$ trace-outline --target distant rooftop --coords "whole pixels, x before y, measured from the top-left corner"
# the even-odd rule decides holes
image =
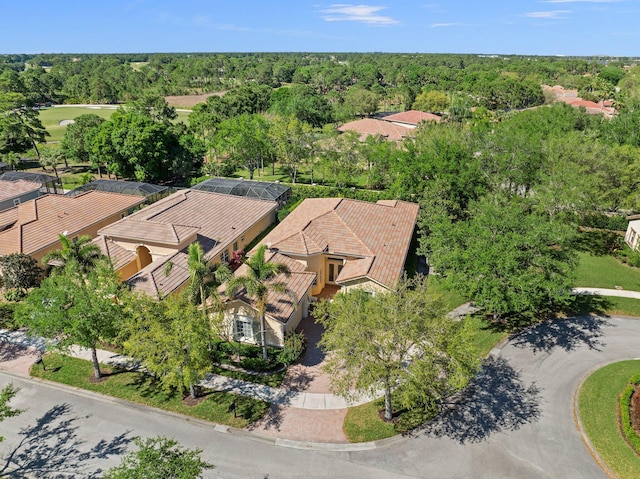
[[[191,189],[231,195],[272,201],[276,201],[281,206],[288,200],[291,194],[291,187],[284,184],[241,179],[211,178],[191,187]]]
[[[9,181],[17,181],[22,180],[37,183],[41,185],[41,191],[44,193],[53,193],[55,194],[63,192],[60,178],[42,173],[33,173],[21,171],[8,171],[0,174],[0,180]]]

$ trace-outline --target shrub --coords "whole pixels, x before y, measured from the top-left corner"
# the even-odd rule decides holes
[[[306,345],[304,334],[300,332],[292,332],[294,333],[287,334],[284,341],[283,349],[279,351],[277,358],[280,363],[286,366],[288,366],[295,362],[302,354],[304,352]]]
[[[26,295],[26,293],[18,289],[10,289],[6,291],[5,290],[4,296],[7,301],[16,302],[21,301]]]
[[[12,329],[14,328],[13,317],[14,317],[15,303],[0,302],[0,328]]]
[[[629,384],[622,393],[619,398],[619,414],[622,432],[625,437],[627,442],[634,450],[638,454],[640,454],[640,437],[632,426],[630,413],[631,401],[634,391],[636,385],[640,384],[640,374],[636,374],[631,379]]]

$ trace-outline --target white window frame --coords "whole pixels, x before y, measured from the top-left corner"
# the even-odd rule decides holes
[[[251,316],[236,314],[233,317],[233,325],[234,339],[238,341],[245,342],[255,342],[255,334],[253,318]],[[250,336],[246,334],[250,332]]]

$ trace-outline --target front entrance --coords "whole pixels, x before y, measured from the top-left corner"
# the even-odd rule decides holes
[[[329,258],[328,261],[328,283],[332,284],[336,284],[336,280],[343,268],[343,259],[337,259]]]

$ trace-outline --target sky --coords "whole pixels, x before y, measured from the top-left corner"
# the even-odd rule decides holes
[[[299,0],[0,0],[0,54],[21,53],[226,52],[366,52],[457,53],[588,56],[595,55],[640,57],[640,0],[361,0],[366,3],[339,3]]]

